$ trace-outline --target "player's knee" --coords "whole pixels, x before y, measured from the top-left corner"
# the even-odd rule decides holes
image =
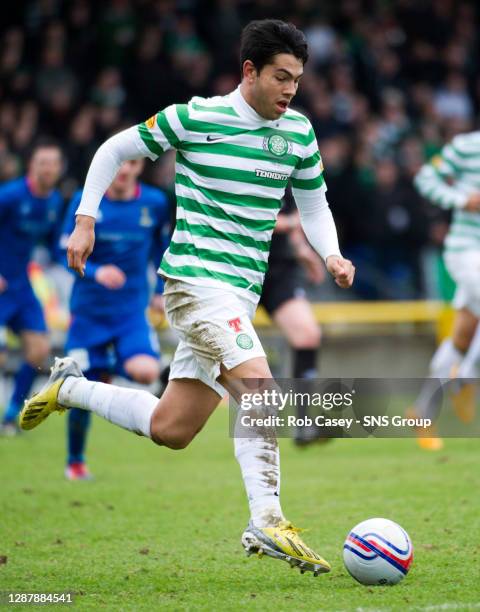
[[[452,337],[452,342],[455,349],[461,353],[465,353],[467,352],[472,339],[472,334],[465,330],[456,330]]]
[[[469,338],[466,336],[456,336],[453,341],[453,345],[456,350],[461,353],[464,354],[468,351],[469,345]]]
[[[167,443],[165,445],[172,450],[182,450],[186,448],[190,443],[193,438],[189,437],[175,436],[177,437],[172,437],[168,439]]]
[[[46,340],[45,342],[40,342],[30,346],[26,347],[25,352],[25,360],[31,365],[35,367],[41,367],[45,363],[48,358],[50,350],[49,344]]]
[[[159,378],[160,372],[160,367],[158,361],[153,358],[141,358],[143,359],[126,365],[125,368],[130,377],[136,382],[147,385],[153,383]]]
[[[463,308],[457,312],[454,323],[452,335],[452,341],[455,348],[462,353],[465,353],[469,347],[477,328],[478,321],[478,317],[473,314],[469,309]]]
[[[151,384],[157,380],[159,376],[160,372],[158,367],[153,366],[142,370],[135,373],[132,377],[135,381],[141,384],[147,385]]]
[[[461,353],[465,353],[467,352],[473,337],[475,329],[470,329],[467,327],[457,327],[454,331],[452,337],[452,342],[455,349]]]
[[[152,439],[157,445],[164,446],[172,450],[181,450],[186,448],[192,440],[194,436],[189,432],[183,430],[158,426],[152,423],[151,433]]]
[[[316,325],[312,325],[308,326],[301,327],[294,335],[293,333],[291,343],[293,349],[301,349],[305,350],[310,349],[314,349],[318,348],[321,342],[321,332],[320,328]]]
[[[227,373],[231,377],[235,377],[239,375],[241,378],[254,379],[271,379],[272,375],[266,360],[260,359],[253,359],[240,365],[242,365],[241,372],[237,371],[237,367]]]

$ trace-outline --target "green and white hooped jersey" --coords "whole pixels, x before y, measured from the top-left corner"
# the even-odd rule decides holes
[[[319,199],[324,199],[325,187],[322,172],[323,168],[314,133],[309,120],[299,112],[289,110],[278,120],[265,120],[250,107],[238,89],[227,96],[209,98],[194,97],[188,104],[176,104],[168,107],[137,127],[141,138],[154,157],[171,148],[176,148],[176,179],[177,223],[170,245],[164,255],[159,272],[168,277],[183,279],[196,284],[225,287],[225,283],[252,301],[257,302],[261,293],[264,275],[266,271],[272,233],[287,183],[291,181],[294,197],[301,199],[302,195],[318,193]]]
[[[415,178],[415,185],[423,196],[445,209],[454,209],[451,226],[445,241],[445,252],[457,252],[480,249],[480,213],[466,211],[462,209],[471,193],[480,191],[480,131],[456,136],[450,143],[443,147],[441,153],[433,158],[429,163],[424,165]]]

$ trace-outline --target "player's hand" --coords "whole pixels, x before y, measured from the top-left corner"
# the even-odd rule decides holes
[[[151,324],[154,328],[160,328],[163,324],[165,320],[165,300],[164,295],[160,294],[154,294],[150,301],[148,315],[149,320]]]
[[[3,276],[0,275],[0,294],[4,292],[5,292],[8,287],[8,284],[6,280]]]
[[[355,272],[355,268],[350,260],[341,257],[336,255],[327,256],[326,266],[329,273],[334,277],[336,284],[342,288],[350,288],[353,282]]]
[[[296,249],[295,254],[297,259],[304,269],[308,280],[314,284],[321,284],[325,279],[325,268],[319,255],[307,244],[306,244]]]
[[[69,238],[67,246],[67,256],[68,266],[77,272],[80,276],[84,276],[86,261],[93,250],[95,239],[94,227],[95,223],[95,219],[85,215],[77,215],[75,228]]]
[[[163,294],[154,294],[151,299],[150,302],[150,308],[157,313],[164,316],[165,312],[165,299]]]
[[[96,282],[105,287],[112,290],[119,289],[124,286],[126,279],[126,275],[119,267],[109,264],[99,267],[95,273],[95,278]]]
[[[480,212],[480,192],[475,192],[471,194],[470,194],[465,205],[464,210],[466,210],[470,212]]]

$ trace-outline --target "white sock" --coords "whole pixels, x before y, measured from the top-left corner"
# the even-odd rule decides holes
[[[80,378],[69,376],[60,387],[58,401],[61,405],[72,408],[76,407],[91,411],[111,422],[123,428],[151,439],[150,425],[153,412],[158,402],[158,398],[146,391],[90,381],[83,377]]]
[[[430,363],[430,376],[434,378],[450,378],[452,367],[463,359],[463,354],[455,348],[451,339],[448,338],[442,342],[434,354]]]
[[[248,498],[252,522],[257,527],[267,527],[277,525],[281,520],[285,520],[281,509],[279,496],[280,488],[280,465],[278,444],[274,434],[264,438],[260,437],[250,438],[234,438],[235,454],[240,466]]]
[[[465,378],[469,379],[478,378],[479,374],[478,366],[480,361],[480,326],[478,326],[468,349],[459,367],[458,376],[459,379]]]
[[[423,418],[430,418],[435,420],[442,405],[443,396],[442,385],[444,391],[452,370],[452,367],[461,361],[463,356],[454,346],[452,341],[449,337],[441,343],[432,357],[429,368],[430,377],[434,380],[426,380],[415,403],[416,413]]]

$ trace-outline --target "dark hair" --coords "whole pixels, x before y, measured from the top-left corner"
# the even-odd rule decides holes
[[[27,156],[27,162],[30,162],[37,151],[41,149],[48,148],[57,148],[60,152],[60,153],[63,158],[63,153],[62,148],[58,141],[51,137],[47,136],[41,136],[35,140]]]
[[[250,59],[259,73],[264,66],[270,63],[274,55],[282,53],[292,54],[304,64],[308,59],[308,53],[307,42],[304,34],[291,23],[287,23],[280,20],[268,19],[251,21],[243,30],[241,37],[240,62],[241,71],[245,61]]]

